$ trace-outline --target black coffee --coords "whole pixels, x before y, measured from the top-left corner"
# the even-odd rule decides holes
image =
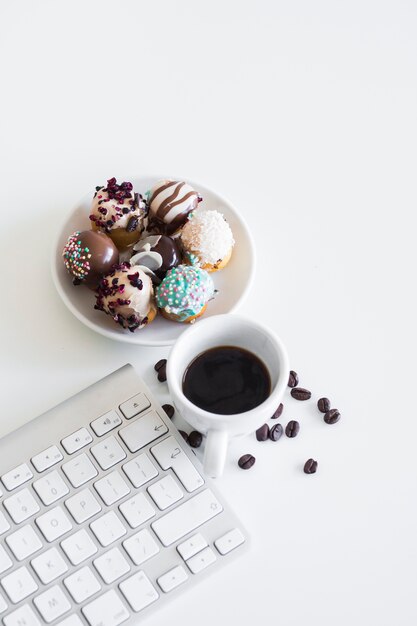
[[[251,352],[241,348],[230,346],[220,346],[206,351],[196,357],[189,365],[184,375],[183,382],[183,394],[196,406],[211,413],[228,415],[246,412],[258,406],[269,396],[271,389],[271,382],[269,373],[263,362]]]

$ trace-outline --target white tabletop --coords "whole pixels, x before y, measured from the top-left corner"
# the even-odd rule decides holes
[[[163,611],[148,620],[149,626],[219,624],[310,626],[409,626],[417,621],[415,596],[417,551],[415,369],[415,175],[417,163],[417,15],[415,2],[399,1],[206,2],[80,1],[63,2],[23,0],[0,7],[2,80],[0,152],[2,177],[0,245],[2,268],[1,326],[1,434],[18,426],[128,361],[132,363],[161,400],[167,401],[166,385],[157,383],[152,366],[168,350],[135,347],[105,339],[82,326],[66,309],[54,291],[48,268],[53,237],[62,216],[81,196],[108,178],[171,171],[213,187],[231,199],[252,228],[258,252],[257,280],[242,312],[271,326],[286,343],[292,366],[316,398],[327,394],[343,415],[338,425],[326,426],[313,401],[303,404],[286,397],[282,424],[297,418],[302,426],[298,438],[260,444],[252,436],[231,446],[226,473],[217,485],[252,535],[252,552],[171,605],[169,616]],[[244,473],[235,462],[244,452],[253,452],[258,459],[253,469]],[[301,469],[309,456],[319,461],[318,474],[306,476]]]

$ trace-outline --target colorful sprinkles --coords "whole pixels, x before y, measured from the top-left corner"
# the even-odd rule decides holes
[[[77,281],[81,281],[86,278],[91,269],[90,263],[91,253],[88,247],[83,246],[80,236],[80,231],[75,231],[68,239],[67,243],[64,248],[63,253],[64,262],[67,269],[75,278]]]
[[[156,288],[156,298],[157,306],[163,309],[168,313],[172,313],[177,317],[179,321],[184,321],[188,318],[199,314],[201,310],[205,305],[214,295],[214,285],[212,279],[206,271],[197,267],[182,265],[170,270],[160,285]]]

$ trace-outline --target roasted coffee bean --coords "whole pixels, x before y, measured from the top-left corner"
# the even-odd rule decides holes
[[[178,431],[186,442],[188,442],[188,435],[185,431],[181,430]]]
[[[295,371],[291,370],[289,375],[288,386],[288,387],[293,388],[294,388],[298,385],[299,381],[299,379],[298,375]]]
[[[158,361],[154,366],[155,371],[158,371],[162,368],[160,367],[166,366],[167,360],[168,359],[162,359]]]
[[[325,397],[318,399],[317,405],[320,412],[325,413],[329,411],[331,407],[331,404],[329,399]]]
[[[328,424],[334,424],[339,421],[341,416],[339,411],[336,409],[332,409],[328,411],[327,411],[324,416],[324,421]]]
[[[281,403],[278,407],[275,412],[271,417],[271,419],[278,419],[282,414],[284,407],[285,406]]]
[[[300,428],[300,427],[299,423],[295,420],[291,420],[287,425],[285,431],[286,436],[290,438],[293,438],[297,436],[299,432]]]
[[[251,468],[254,464],[256,460],[254,456],[250,454],[246,454],[242,456],[241,456],[239,460],[238,459],[238,464],[241,469],[247,470]]]
[[[162,405],[162,407],[165,412],[170,419],[172,419],[175,413],[175,410],[173,406],[169,404],[166,404]]]
[[[266,441],[269,437],[269,427],[266,423],[258,429],[256,431],[256,439],[259,441]]]
[[[200,447],[203,439],[202,434],[197,431],[192,431],[188,436],[188,443],[191,447],[196,448]]]
[[[304,473],[308,474],[312,474],[316,472],[317,471],[318,463],[313,459],[308,459],[305,464],[304,467]]]
[[[157,376],[159,382],[166,382],[167,378],[166,369],[166,364],[159,368]]]
[[[167,363],[167,359],[160,359],[154,366],[154,369],[157,373],[164,365],[165,367]]]
[[[269,438],[274,442],[278,441],[281,437],[283,433],[283,428],[281,424],[277,423],[270,429]]]
[[[294,399],[298,400],[303,401],[307,400],[311,398],[311,393],[309,390],[302,388],[297,387],[292,389],[291,390],[291,395]]]

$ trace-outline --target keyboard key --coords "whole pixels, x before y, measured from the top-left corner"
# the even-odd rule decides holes
[[[126,458],[126,454],[120,445],[113,436],[112,436],[102,441],[91,448],[91,452],[103,470],[108,469],[122,460]]]
[[[157,470],[147,455],[143,453],[121,467],[135,488],[139,488],[158,475],[158,471]]]
[[[141,412],[150,407],[150,402],[147,397],[143,393],[139,393],[120,405],[119,407],[126,419],[130,419]]]
[[[185,561],[189,559],[202,550],[208,545],[207,542],[201,534],[197,533],[182,543],[177,546],[177,550],[181,556]]]
[[[71,563],[76,566],[97,552],[97,548],[93,541],[85,529],[82,529],[61,542],[61,546]]]
[[[0,545],[0,574],[9,569],[13,564],[12,560],[10,558],[2,545]]]
[[[111,410],[106,413],[95,420],[90,424],[95,434],[100,437],[112,430],[116,427],[122,424],[122,420],[115,410]]]
[[[159,548],[156,542],[153,538],[148,529],[143,529],[123,542],[123,546],[126,551],[135,565],[139,565],[158,553],[159,552]]]
[[[43,618],[45,622],[50,623],[67,612],[71,609],[71,604],[59,586],[55,585],[47,590],[47,591],[34,598],[33,602]]]
[[[40,622],[33,610],[29,605],[23,605],[23,606],[14,611],[3,618],[4,626],[41,626]]]
[[[140,571],[124,581],[120,583],[119,587],[124,596],[133,610],[137,612],[141,610],[159,598],[159,594],[148,579],[144,572]]]
[[[81,524],[101,511],[101,506],[90,490],[86,488],[65,501],[66,506],[77,523]]]
[[[231,530],[221,537],[214,541],[214,544],[220,554],[224,555],[228,553],[243,543],[244,543],[245,539],[243,535],[239,529],[236,528]]]
[[[75,432],[62,440],[61,443],[67,453],[68,454],[72,454],[84,447],[93,441],[92,437],[86,428],[81,428]]]
[[[110,506],[127,495],[131,490],[125,481],[117,471],[115,471],[110,473],[95,483],[94,486],[105,504]]]
[[[55,626],[84,626],[83,622],[81,620],[78,615],[71,615],[62,621],[58,622],[59,623]]]
[[[183,497],[183,492],[173,478],[169,474],[149,487],[148,492],[161,511],[164,510],[179,500]]]
[[[6,576],[1,580],[1,584],[12,603],[16,604],[33,593],[38,589],[38,586],[26,567],[23,566]]]
[[[113,511],[109,512],[91,523],[90,527],[96,537],[102,546],[106,547],[127,533],[126,529]]]
[[[47,585],[52,581],[66,572],[68,568],[64,560],[56,547],[53,547],[32,560],[31,564],[33,568],[43,584]]]
[[[90,626],[117,626],[128,619],[129,619],[130,615],[117,594],[114,590],[110,590],[95,600],[83,607],[82,611]]]
[[[183,566],[179,565],[174,568],[158,578],[157,582],[160,587],[166,594],[183,583],[188,579],[188,575]]]
[[[48,448],[40,453],[34,456],[31,461],[37,471],[40,473],[44,471],[57,463],[63,459],[63,455],[57,447],[58,446],[53,445]]]
[[[42,548],[42,543],[37,535],[31,526],[25,525],[17,531],[11,534],[6,538],[6,542],[12,552],[17,560],[20,561],[26,558],[37,551]]]
[[[154,531],[165,547],[168,546],[180,539],[223,511],[223,507],[214,495],[209,489],[205,489],[179,506],[151,524]]]
[[[194,556],[187,560],[187,565],[192,573],[196,574],[215,562],[216,558],[215,554],[211,548],[209,546]]]
[[[120,505],[119,508],[122,514],[132,528],[136,528],[151,518],[155,515],[155,510],[143,493],[139,493]]]
[[[162,469],[167,470],[171,468],[185,488],[189,492],[193,492],[204,484],[204,480],[198,472],[193,464],[184,451],[182,447],[174,437],[170,436],[151,448],[151,452],[158,462]]]
[[[96,593],[101,590],[101,585],[89,567],[85,566],[70,576],[64,579],[64,584],[76,603],[80,603],[87,599]]]
[[[118,548],[113,548],[113,549],[105,553],[93,561],[93,563],[98,572],[105,583],[110,584],[125,574],[130,571],[130,566]]]
[[[72,529],[72,525],[69,519],[60,506],[57,506],[42,515],[35,520],[42,533],[47,541],[51,542],[68,532]]]
[[[4,533],[8,530],[10,529],[10,525],[7,520],[3,513],[0,510],[0,535]]]
[[[8,492],[18,487],[32,478],[34,477],[30,469],[26,463],[24,463],[3,475],[1,479]]]
[[[62,469],[72,485],[76,488],[82,485],[97,476],[98,472],[90,460],[85,453],[83,453],[73,459],[62,465]]]
[[[69,493],[69,489],[57,471],[54,471],[38,480],[33,483],[34,488],[44,505],[48,506],[58,500],[62,497]]]
[[[19,492],[5,499],[3,504],[16,524],[21,523],[36,513],[39,512],[40,508],[29,489],[25,488]]]
[[[136,452],[143,447],[147,445],[167,432],[168,430],[166,426],[154,410],[150,412],[136,420],[136,421],[123,428],[118,433],[128,448],[132,452]]]
[[[7,604],[2,595],[0,593],[0,614],[4,612],[7,608],[8,605]]]

